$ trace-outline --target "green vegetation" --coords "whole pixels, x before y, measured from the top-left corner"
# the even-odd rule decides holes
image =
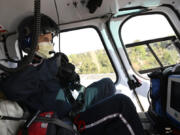
[[[110,73],[114,73],[114,71],[109,60],[105,51],[103,50],[96,50],[98,51],[94,51],[78,54],[73,54],[68,56],[71,63],[72,62],[76,67],[76,71],[80,74],[93,74]],[[127,48],[127,52],[131,61],[132,65],[136,71],[145,70],[160,67],[160,66],[151,52],[147,46],[148,45],[140,45],[142,46],[130,47],[132,48]],[[172,65],[180,62],[180,57],[174,45],[173,46],[170,40],[166,41],[158,42],[150,44],[151,47],[154,51],[160,60],[164,67],[165,66]]]
[[[135,70],[137,71],[150,69],[158,67],[160,67],[160,66],[152,54],[149,49],[146,45],[142,45],[140,46],[132,47],[127,49],[128,54],[132,64]],[[179,54],[176,49],[174,45],[173,46],[170,40],[166,41],[158,42],[150,44],[151,48],[153,49],[155,53],[158,57],[163,65],[164,66],[172,65],[180,62],[180,58]]]
[[[76,67],[76,71],[80,74],[90,74],[107,73],[112,73],[114,72],[108,57],[107,56],[106,52],[103,50],[96,50],[98,51],[94,51],[78,54],[73,54],[68,56],[68,57],[71,63],[72,62]]]

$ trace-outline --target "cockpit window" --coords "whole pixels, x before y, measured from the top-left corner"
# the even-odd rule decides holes
[[[136,16],[131,18],[126,21],[122,27],[121,32],[121,36],[132,66],[137,72],[141,73],[141,74],[150,72],[159,68],[162,68],[176,64],[180,62],[180,56],[178,48],[175,46],[175,42],[177,42],[177,38],[176,35],[166,17],[160,14],[149,14],[151,15],[146,15]]]
[[[68,57],[71,63],[72,62],[76,67],[76,72],[80,74],[81,81],[81,85],[82,84],[86,86],[93,82],[101,79],[105,77],[107,77],[111,78],[114,82],[116,81],[116,77],[115,73],[108,56],[103,45],[99,35],[97,31],[93,28],[84,28],[82,29],[74,30],[61,33],[60,36],[60,42],[61,40],[60,48],[61,52],[65,53]],[[58,43],[57,39],[56,41],[56,45]],[[58,46],[54,46],[57,47],[56,50],[58,50]]]

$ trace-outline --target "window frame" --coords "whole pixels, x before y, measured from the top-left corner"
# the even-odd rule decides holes
[[[155,59],[159,66],[160,67],[154,68],[143,70],[137,71],[141,74],[148,73],[156,70],[160,70],[158,69],[162,70],[168,67],[170,67],[175,65],[177,64],[167,65],[169,66],[164,66],[158,55],[156,53],[150,44],[153,43],[158,42],[165,41],[169,40],[174,41],[177,39],[175,36],[169,36],[167,37],[154,39],[148,40],[143,41],[135,43],[126,44],[126,49],[129,48],[138,46],[142,46],[144,45],[148,47],[146,48],[148,48]],[[178,51],[177,49],[177,51],[180,56],[180,53]],[[174,47],[176,47],[175,45]]]
[[[120,42],[122,43],[122,47],[124,51],[128,61],[133,71],[139,76],[144,78],[145,80],[146,78],[143,77],[142,74],[135,70],[130,59],[128,54],[124,43],[122,37],[122,33],[121,35],[123,25],[130,19],[134,17],[148,15],[152,15],[156,14],[159,15],[163,15],[165,17],[172,28],[177,37],[180,39],[180,35],[179,35],[177,30],[173,23],[171,21],[167,14],[163,12],[159,11],[156,11],[152,12],[146,12],[134,15],[132,15],[126,18],[122,23],[119,28],[119,34]],[[152,68],[154,69],[149,69],[149,71],[154,71],[158,69],[159,68]],[[178,15],[176,13],[175,11],[175,13],[179,19],[180,19]],[[165,66],[168,67],[170,66]],[[145,72],[148,73],[150,72]],[[171,66],[173,66],[172,64]],[[161,69],[160,67],[159,69]]]
[[[88,25],[86,26],[79,26],[71,28],[69,28],[61,30],[60,34],[64,32],[66,32],[78,30],[90,28],[94,29],[97,33],[102,43],[104,49],[110,62],[115,74],[116,79],[114,79],[116,80],[112,82],[115,84],[118,82],[119,78],[119,76],[116,68],[115,67],[114,63],[111,57],[110,58],[110,54],[105,44],[105,42],[102,35],[101,34],[101,33],[98,28],[97,26],[92,25]],[[61,36],[60,39],[61,41]]]

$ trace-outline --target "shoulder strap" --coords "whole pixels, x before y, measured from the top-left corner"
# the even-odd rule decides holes
[[[80,134],[76,131],[77,130],[72,127],[74,126],[69,125],[63,121],[57,118],[53,118],[43,117],[39,117],[34,121],[39,121],[47,123],[51,123],[64,128],[67,129],[76,134],[78,135]]]
[[[20,118],[18,117],[4,116],[0,115],[0,120],[16,120],[14,121],[23,120],[27,120],[27,118],[23,117]]]

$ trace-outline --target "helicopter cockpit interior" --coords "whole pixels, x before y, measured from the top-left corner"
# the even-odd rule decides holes
[[[66,54],[70,62],[74,64],[76,68],[74,68],[79,75],[82,85],[86,87],[92,83],[103,78],[110,78],[113,82],[117,90],[117,93],[121,93],[129,97],[133,101],[139,116],[146,135],[180,135],[180,104],[179,100],[180,96],[180,0],[33,0],[0,0],[0,81],[6,79],[6,77],[22,71],[26,69],[28,65],[32,63],[37,47],[38,39],[41,29],[41,17],[43,13],[53,19],[57,25],[57,33],[53,40],[54,49],[53,55],[60,52]],[[31,46],[27,52],[23,50],[18,38],[20,34],[19,31],[20,24],[23,19],[30,15],[34,16],[32,32],[32,39]],[[0,121],[4,121],[3,126],[12,122],[9,120],[3,120],[3,116],[11,113],[11,109],[7,114],[3,114],[3,107],[0,106]],[[6,99],[0,88],[0,105]],[[16,105],[13,110],[22,110]],[[9,128],[9,130],[15,131],[15,123],[13,128]],[[76,90],[73,96],[77,97]],[[16,113],[13,117],[19,117]],[[12,134],[4,134],[7,135],[14,135]]]

